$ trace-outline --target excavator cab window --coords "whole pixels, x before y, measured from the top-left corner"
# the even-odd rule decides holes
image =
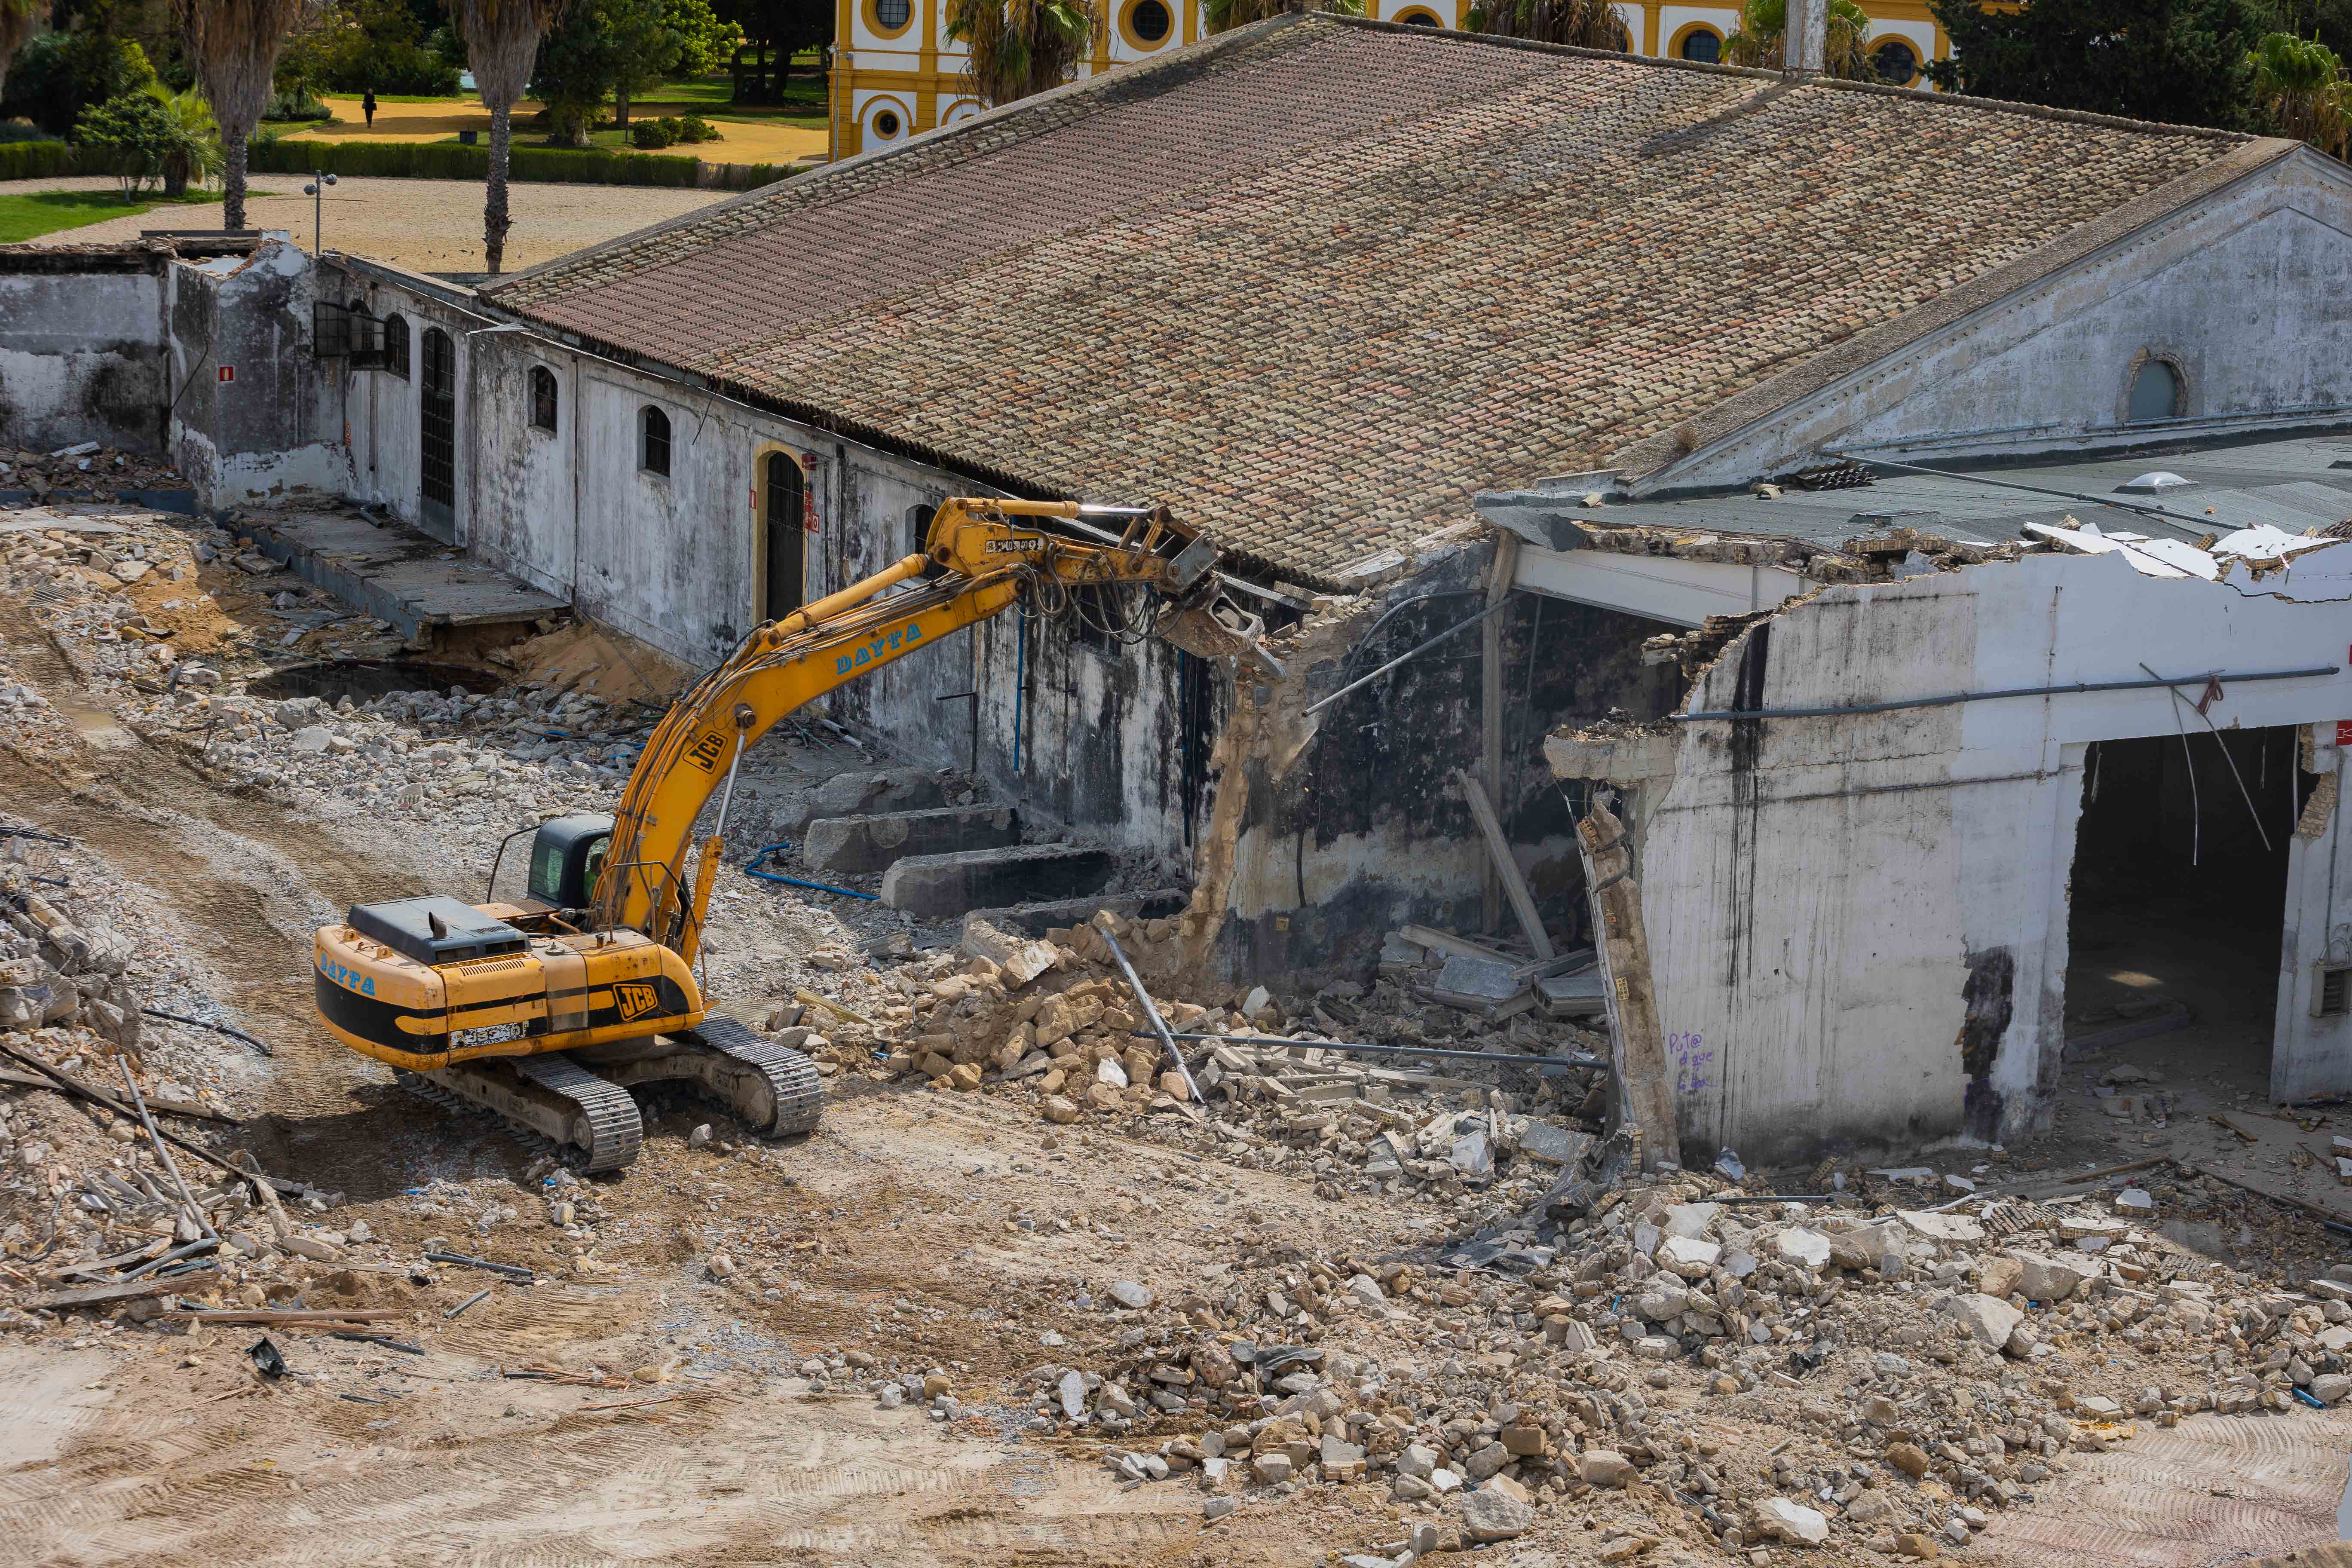
[[[528,892],[532,900],[554,909],[583,909],[593,901],[596,883],[609,852],[614,818],[604,815],[582,815],[551,819],[540,826],[534,840]]]

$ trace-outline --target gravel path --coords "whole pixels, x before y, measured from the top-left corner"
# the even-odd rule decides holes
[[[423,272],[480,271],[483,187],[478,183],[347,176],[330,190],[324,204],[327,245]],[[515,183],[509,186],[514,226],[509,237],[505,267],[518,270],[725,199],[731,192],[658,187]],[[42,237],[31,243],[54,246],[136,239],[144,229],[217,229],[224,220],[219,205],[164,207]],[[313,200],[301,195],[300,176],[268,174],[256,177],[247,205],[247,222],[255,226],[289,231],[306,247],[312,242]],[[110,178],[78,177],[0,183],[0,195],[76,189],[110,189],[117,184]]]

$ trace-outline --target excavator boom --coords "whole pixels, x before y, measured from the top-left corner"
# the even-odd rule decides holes
[[[744,752],[777,722],[814,698],[1019,604],[1036,614],[1071,606],[1075,590],[1132,585],[1177,610],[1160,628],[1195,651],[1254,649],[1255,622],[1218,601],[1214,550],[1163,509],[957,499],[939,507],[923,552],[755,631],[675,703],[647,741],[614,817],[572,816],[541,824],[533,838],[528,902],[468,905],[444,896],[359,906],[314,937],[314,977],[320,1019],[349,1047],[392,1065],[403,1082],[425,1097],[495,1114],[535,1135],[584,1151],[589,1171],[620,1168],[635,1156],[642,1131],[628,1085],[688,1079],[728,1103],[752,1131],[773,1135],[812,1129],[821,1111],[821,1083],[809,1058],[708,1009],[694,971],[737,768]],[[721,805],[691,875],[687,865],[696,824],[716,793]]]

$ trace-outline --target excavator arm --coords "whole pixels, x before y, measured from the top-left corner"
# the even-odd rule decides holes
[[[650,736],[623,794],[595,895],[595,926],[640,931],[693,963],[713,877],[722,859],[724,823],[740,758],[773,725],[819,696],[1026,600],[1034,610],[1067,602],[1069,590],[1106,585],[1140,585],[1203,624],[1211,637],[1229,643],[1250,619],[1213,603],[1219,588],[1213,547],[1161,509],[953,498],[940,504],[920,555],[910,555],[865,581],[757,629],[676,702]],[[712,795],[723,790],[720,810],[689,886],[687,861],[695,826]]]

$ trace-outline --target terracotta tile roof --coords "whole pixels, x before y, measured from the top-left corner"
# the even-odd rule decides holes
[[[1168,499],[1245,557],[1310,583],[1465,514],[1471,493],[1594,467],[1723,403],[2244,149],[2244,139],[1971,101],[1541,47],[1319,16],[1286,18],[981,118],[945,134],[785,184],[524,274],[488,296],[503,307],[1024,489],[1071,495]]]

